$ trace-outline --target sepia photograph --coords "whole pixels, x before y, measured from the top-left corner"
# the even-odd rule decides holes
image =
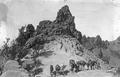
[[[120,77],[120,0],[0,0],[0,77]]]

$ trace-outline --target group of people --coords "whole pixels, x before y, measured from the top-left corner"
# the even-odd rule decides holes
[[[54,69],[53,65],[50,65],[50,73],[51,77],[55,77],[59,75],[66,75],[70,72],[77,72],[75,73],[85,70],[91,70],[100,69],[100,63],[99,63],[96,61],[89,60],[88,62],[83,61],[85,60],[76,61],[72,59],[69,60],[70,69],[66,70],[68,69],[65,69],[67,65],[65,65],[61,66],[57,64]]]
[[[76,61],[75,63],[75,60],[71,60],[69,61],[70,67],[71,65],[70,71],[75,72],[77,72],[85,70],[91,70],[100,69],[100,63],[99,63],[96,61],[88,60],[90,61],[86,62],[84,60]]]
[[[50,71],[51,77],[55,77],[59,75],[67,75],[70,71],[69,70],[65,70],[66,66],[66,65],[61,66],[57,64],[55,67],[55,70],[53,66],[54,65],[50,65]]]

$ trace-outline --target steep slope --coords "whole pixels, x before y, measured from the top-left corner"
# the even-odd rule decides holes
[[[72,16],[72,15],[70,11],[68,6],[66,5],[60,9],[57,14],[56,20],[52,21],[48,20],[40,21],[39,25],[37,27],[35,32],[35,36],[34,37],[29,39],[26,43],[25,46],[28,48],[35,46],[37,44],[44,44],[46,40],[47,42],[51,40],[48,39],[50,38],[54,35],[68,35],[75,38],[81,43],[82,35],[80,31],[76,31],[78,30],[75,28],[74,18],[76,17]]]
[[[69,66],[69,61],[70,59],[74,59],[75,61],[80,60],[84,60],[84,58],[82,56],[83,52],[80,44],[78,40],[74,38],[72,38],[69,36],[55,36],[55,40],[50,42],[51,43],[47,43],[44,45],[44,49],[46,52],[53,51],[52,55],[47,58],[46,58],[39,56],[37,59],[41,60],[44,65],[44,70],[43,72],[44,74],[49,76],[50,75],[49,71],[50,73],[49,69],[50,71],[50,65],[54,65],[54,66],[58,64],[61,65],[67,65],[66,69],[70,69]]]
[[[103,61],[99,59],[92,53],[90,53],[90,51],[86,49],[84,49],[80,43],[79,43],[77,39],[66,36],[56,36],[54,41],[49,42],[51,43],[46,43],[44,46],[44,50],[47,52],[53,51],[52,55],[46,58],[44,57],[39,56],[37,59],[41,60],[44,65],[43,68],[44,69],[42,75],[43,76],[50,76],[50,65],[53,65],[55,68],[55,65],[59,64],[60,66],[65,65],[67,65],[66,69],[70,70],[68,69],[70,69],[69,62],[69,60],[72,59],[76,61],[78,61],[83,60],[87,62],[87,61],[91,59],[92,60],[98,60],[96,61],[100,62],[101,67],[102,69],[101,71],[97,70],[93,71],[95,70],[91,71],[93,70],[89,71],[85,71],[78,73],[73,74],[73,76],[70,72],[67,77],[80,77],[78,76],[82,77],[80,76],[87,77],[89,75],[91,75],[91,77],[96,77],[98,75],[101,77],[105,77],[109,76],[107,77],[111,76],[112,77],[112,74],[106,72],[107,69],[111,69],[108,67],[110,66],[106,64],[105,65]],[[42,50],[39,51],[42,52]]]
[[[110,63],[109,64],[114,67],[120,67],[120,43],[119,36],[117,39],[111,42],[110,43],[109,47],[108,48],[105,52],[104,54],[110,57]]]
[[[117,67],[115,68],[120,67],[120,42],[119,38],[120,40],[119,36],[116,40],[108,42],[109,41],[103,42],[101,40],[101,43],[106,43],[106,47],[105,48],[103,47],[96,47],[92,46],[95,47],[90,51],[92,52],[99,58],[100,58],[112,67]],[[93,43],[92,42],[92,44],[93,44]],[[95,46],[96,46],[96,45],[95,44]]]

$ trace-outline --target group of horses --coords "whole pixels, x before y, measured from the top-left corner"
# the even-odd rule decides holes
[[[70,71],[69,70],[65,70],[66,66],[66,65],[61,66],[57,64],[55,67],[55,70],[53,66],[54,65],[50,65],[50,71],[51,77],[55,77],[59,75],[67,75]]]
[[[85,70],[91,70],[100,69],[100,64],[96,61],[88,60],[90,61],[86,62],[83,60],[78,61],[74,62],[76,61],[72,59],[69,60],[70,69],[66,70],[68,69],[65,70],[65,69],[67,65],[65,65],[61,66],[57,64],[54,69],[53,65],[50,65],[50,73],[51,77],[55,77],[61,75],[66,75],[70,72],[77,72],[75,73]]]
[[[71,67],[70,71],[75,72],[77,72],[85,70],[91,70],[100,69],[100,63],[99,63],[96,61],[88,60],[90,61],[86,62],[84,60],[76,61],[75,63],[75,60],[70,60],[69,63]]]

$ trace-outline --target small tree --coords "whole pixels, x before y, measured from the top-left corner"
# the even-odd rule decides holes
[[[0,56],[1,55],[7,58],[9,54],[9,46],[8,45],[10,38],[6,38],[6,41],[4,41],[4,45],[2,47],[1,52]]]
[[[22,26],[19,30],[19,35],[16,39],[17,43],[21,46],[23,46],[24,45],[26,41],[25,36],[25,26]]]
[[[32,37],[35,31],[35,29],[33,25],[32,24],[28,24],[26,28],[27,38],[28,38]]]
[[[99,58],[102,58],[103,56],[102,49],[100,47],[99,55],[98,53]]]
[[[84,35],[81,40],[81,41],[83,45],[86,41],[87,43],[87,39],[85,35]]]
[[[94,43],[97,47],[101,47],[102,43],[102,40],[100,36],[98,35],[97,35],[95,40]]]
[[[26,28],[26,26],[22,26],[19,30],[19,35],[16,39],[16,40],[20,46],[24,46],[27,40],[34,35],[35,30],[33,25],[32,24],[28,24]],[[26,29],[26,30],[25,31],[25,29]]]
[[[102,59],[106,64],[109,64],[110,58],[109,56],[103,56]]]

